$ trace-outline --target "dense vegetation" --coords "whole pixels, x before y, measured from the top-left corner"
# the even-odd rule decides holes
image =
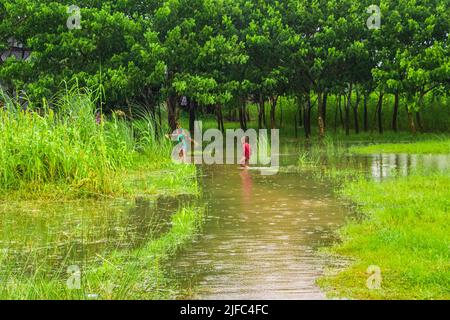
[[[249,102],[258,105],[257,126],[275,127],[279,97],[288,96],[297,108],[291,121],[303,127],[307,137],[312,133],[311,125],[317,124],[319,134],[323,135],[332,116],[327,111],[331,102],[339,112],[346,134],[353,128],[357,132],[374,126],[372,119],[377,119],[377,131],[384,132],[387,123],[396,132],[399,128],[399,111],[405,112],[407,125],[413,132],[423,128],[423,114],[431,112],[434,119],[449,108],[450,64],[449,40],[450,14],[447,0],[383,0],[376,3],[381,9],[381,28],[371,28],[378,18],[366,10],[374,1],[328,0],[290,0],[286,1],[264,0],[153,0],[147,1],[125,0],[120,1],[80,0],[75,3],[81,10],[80,14],[66,11],[73,1],[19,0],[0,0],[0,47],[8,48],[8,39],[16,39],[33,53],[27,61],[10,58],[0,64],[0,81],[10,92],[31,100],[43,107],[43,99],[49,99],[65,80],[77,79],[82,86],[103,86],[105,90],[104,110],[121,108],[133,118],[136,104],[146,107],[161,122],[160,103],[166,101],[169,126],[174,129],[183,95],[188,98],[182,109],[189,113],[191,130],[196,113],[211,113],[217,117],[219,128],[223,128],[223,111],[228,110],[244,129],[251,118],[246,109]],[[68,23],[80,21],[80,28],[67,28]],[[267,103],[269,107],[269,121],[265,120]],[[369,99],[376,99],[376,104],[368,104]]]
[[[57,198],[61,196],[68,198],[110,196],[127,196],[161,194],[166,189],[177,189],[177,192],[196,192],[196,182],[191,179],[195,174],[195,168],[186,166],[176,166],[170,159],[171,144],[169,140],[155,134],[154,123],[150,115],[143,113],[139,121],[131,122],[125,120],[120,112],[115,112],[109,117],[100,117],[95,111],[97,92],[75,89],[64,91],[51,102],[58,107],[58,113],[54,112],[45,101],[39,112],[24,111],[18,102],[3,94],[6,108],[0,109],[0,191],[1,198]],[[169,168],[170,172],[162,172],[160,179],[150,179],[151,174]],[[30,110],[34,106],[29,104]]]

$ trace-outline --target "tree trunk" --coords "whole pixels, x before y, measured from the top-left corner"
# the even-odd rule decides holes
[[[318,92],[318,119],[319,137],[322,138],[323,138],[325,134],[324,122],[323,117],[323,96],[322,92]]]
[[[284,108],[280,107],[280,122],[279,127],[281,130],[283,123],[283,109]]]
[[[263,114],[265,113],[264,110],[264,99],[262,95],[263,94],[260,94],[259,98],[259,102],[258,119],[258,129],[262,129],[263,125]]]
[[[128,97],[125,98],[128,109],[129,117],[130,120],[133,120],[133,114],[131,105],[128,99]]]
[[[312,108],[311,104],[311,100],[310,93],[308,93],[307,96],[307,100],[305,104],[304,105],[304,125],[305,137],[308,138],[310,137],[311,133],[311,116],[310,118],[311,112],[311,108]]]
[[[271,97],[270,100],[271,104],[270,117],[271,125],[271,129],[275,129],[276,127],[276,109],[278,98],[279,97]]]
[[[243,110],[242,109],[243,115],[243,117],[244,129],[247,130],[247,125],[249,117],[248,115],[247,104],[245,99],[244,98],[242,106]]]
[[[189,101],[189,129],[192,137],[193,136],[194,136],[195,117],[195,104],[193,101]]]
[[[169,129],[170,127],[171,132],[173,132],[177,129],[176,110],[176,97],[173,95],[169,95],[169,96],[167,100],[168,118]]]
[[[324,128],[326,128],[326,124],[327,106],[328,94],[326,90],[323,97],[322,114]]]
[[[354,117],[355,133],[358,134],[360,133],[359,124],[359,115],[358,110],[360,102],[360,94],[358,90],[357,91],[357,97],[356,102],[353,109]]]
[[[216,113],[217,117],[218,129],[224,132],[224,124],[223,119],[222,108],[220,104],[217,104],[216,107]]]
[[[295,113],[294,118],[294,124],[295,138],[298,138],[298,129],[297,125],[298,121],[297,119],[298,113]]]
[[[407,110],[409,126],[412,133],[415,134],[417,133],[417,130],[415,124],[413,115],[411,111]]]
[[[303,119],[303,111],[302,113],[303,105],[303,98],[301,96],[297,96],[297,100],[298,118],[296,124],[297,125],[298,123],[299,127],[302,127],[304,122]]]
[[[347,103],[345,107],[345,129],[346,135],[350,135],[350,116],[351,100],[353,88],[353,84],[351,83],[350,82],[349,92],[347,100]]]
[[[423,132],[424,130],[423,124],[422,123],[421,116],[419,111],[417,111],[416,114],[416,119],[418,128],[420,132]]]
[[[368,99],[369,95],[366,91],[364,94],[364,127],[364,131],[367,132],[369,130],[368,125]]]
[[[396,91],[394,96],[395,96],[393,112],[392,127],[392,129],[394,132],[398,132],[398,119],[399,101],[399,93],[400,92]]]
[[[240,128],[244,130],[245,130],[244,117],[243,111],[243,107],[242,104],[239,108],[239,116]]]
[[[267,122],[265,110],[265,102],[263,98],[262,111],[262,119],[264,127],[265,128],[269,127],[267,126]]]
[[[243,99],[239,109],[239,118],[241,129],[246,130],[247,130],[247,123],[246,106],[246,101],[247,100]]]
[[[378,129],[380,134],[383,134],[383,114],[382,116],[383,99],[384,95],[382,91],[380,90],[379,100],[377,106],[377,111],[378,125]]]
[[[341,99],[340,95],[338,96],[337,97],[338,101],[336,106],[335,108],[334,125],[334,131],[336,134],[337,130],[338,113],[338,109],[340,108]]]

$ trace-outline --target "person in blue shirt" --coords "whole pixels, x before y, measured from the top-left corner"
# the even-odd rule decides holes
[[[171,136],[176,139],[177,142],[181,144],[181,149],[179,153],[179,157],[180,159],[183,163],[187,163],[188,142],[197,145],[196,141],[190,138],[190,133],[185,130],[177,123],[177,129]]]

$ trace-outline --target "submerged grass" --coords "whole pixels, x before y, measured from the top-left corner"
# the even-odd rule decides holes
[[[201,230],[204,217],[204,209],[197,207],[180,208],[172,218],[170,231],[158,238],[150,241],[139,248],[130,252],[121,250],[116,251],[106,257],[101,257],[103,262],[86,270],[76,269],[79,274],[69,273],[64,269],[52,276],[37,269],[31,276],[25,272],[17,274],[11,270],[2,272],[2,280],[5,284],[0,290],[0,299],[28,300],[39,299],[153,299],[167,299],[174,298],[180,293],[175,282],[165,277],[164,267],[168,260],[196,237]],[[1,260],[5,263],[9,257],[4,253]],[[81,282],[77,285],[77,277],[78,275]]]
[[[312,172],[313,176],[318,179],[330,181],[338,185],[342,184],[346,181],[350,181],[365,176],[365,171],[361,163],[357,161],[354,157],[350,156],[349,147],[347,144],[333,136],[326,136],[326,137],[310,145],[306,145],[300,153],[297,163],[299,170]]]
[[[330,274],[320,280],[319,284],[333,296],[362,299],[450,299],[450,172],[446,171],[435,172],[425,171],[416,171],[405,177],[397,177],[380,182],[369,180],[362,177],[345,180],[339,192],[345,197],[357,205],[357,211],[363,215],[363,219],[351,221],[339,231],[342,242],[329,249],[329,252],[353,259],[353,264],[335,274]],[[448,148],[447,140],[436,141],[395,146],[389,149],[413,153],[427,145],[432,145],[437,153]],[[373,275],[368,270],[369,266],[378,266],[381,271],[381,289],[369,289],[367,283]],[[368,147],[356,147],[351,149],[360,153],[387,152],[385,145]]]

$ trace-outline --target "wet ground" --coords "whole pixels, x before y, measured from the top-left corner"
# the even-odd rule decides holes
[[[201,234],[194,243],[176,257],[168,267],[170,276],[178,281],[187,293],[179,298],[208,299],[324,299],[325,295],[316,284],[317,278],[321,276],[327,266],[337,263],[319,252],[320,248],[331,245],[336,239],[336,231],[352,213],[349,207],[336,196],[330,183],[316,179],[312,174],[297,169],[299,145],[281,148],[281,165],[294,170],[282,170],[277,175],[264,176],[255,170],[242,170],[234,165],[199,166],[199,180],[202,190],[201,204],[207,206],[207,219]],[[40,204],[30,203],[4,203],[0,205],[0,276],[33,274],[38,270],[49,274],[58,273],[66,276],[66,268],[71,265],[80,265],[83,269],[107,259],[109,253],[115,250],[129,250],[138,248],[150,240],[158,237],[169,229],[171,217],[179,208],[193,199],[182,198],[163,198],[153,201],[136,200],[131,202],[120,201],[55,203]],[[448,170],[450,166],[450,156],[420,156],[393,155],[348,156],[341,159],[340,167],[357,166],[364,169],[372,179],[379,181],[390,178],[391,174],[408,175],[413,170],[424,168],[438,170]]]

